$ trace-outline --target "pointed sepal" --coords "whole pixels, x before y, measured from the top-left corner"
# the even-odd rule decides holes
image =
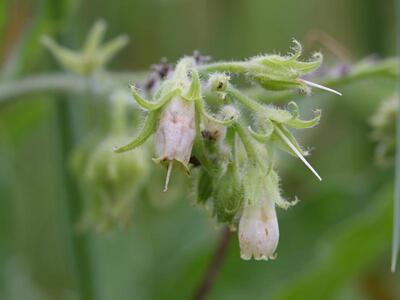
[[[156,129],[158,114],[157,112],[149,112],[147,116],[143,127],[140,132],[134,140],[127,144],[121,147],[118,147],[114,148],[114,152],[119,153],[125,152],[133,149],[143,144],[155,130]]]

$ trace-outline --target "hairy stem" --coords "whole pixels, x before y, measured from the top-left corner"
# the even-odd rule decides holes
[[[81,94],[91,90],[99,92],[97,88],[100,87],[102,92],[107,91],[99,81],[97,77],[84,77],[72,74],[64,73],[33,75],[25,78],[9,82],[0,83],[0,104],[11,101],[16,97],[32,93],[49,92],[74,93]],[[389,58],[375,63],[367,64],[362,62],[354,66],[353,70],[347,74],[333,78],[326,76],[318,80],[318,83],[330,87],[335,87],[363,79],[368,78],[384,77],[397,79],[399,62],[398,58]],[[291,90],[280,92],[267,92],[263,89],[259,88],[249,88],[246,93],[260,101],[269,103],[286,101],[297,94],[297,90]],[[130,82],[141,81],[145,76],[146,72],[118,72],[110,73],[108,72],[103,74],[102,80],[122,86]],[[223,71],[235,73],[245,73],[245,67],[243,62],[223,62],[208,64],[200,67],[199,71],[202,73],[210,73],[219,71]]]
[[[192,299],[195,300],[201,300],[205,299],[211,290],[214,284],[223,261],[228,249],[229,243],[231,237],[231,233],[228,227],[226,225],[222,231],[219,241],[212,258],[204,275]]]
[[[135,73],[106,73],[98,77],[85,77],[78,75],[67,73],[52,73],[35,75],[13,81],[1,83],[0,86],[0,104],[8,102],[13,100],[17,97],[34,93],[44,93],[53,92],[69,94],[83,94],[89,91],[97,92],[100,87],[102,92],[109,92],[118,85],[128,85],[129,81],[137,81],[144,78],[144,73],[140,72]],[[106,82],[109,88],[104,88],[104,82]]]
[[[245,73],[246,71],[246,63],[244,62],[217,62],[215,63],[207,64],[200,67],[199,69],[200,73],[207,73],[222,72],[241,73]]]

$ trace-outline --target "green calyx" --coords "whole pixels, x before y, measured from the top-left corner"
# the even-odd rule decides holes
[[[218,222],[232,224],[236,215],[240,209],[243,202],[243,187],[242,182],[239,171],[234,164],[234,161],[228,164],[225,172],[218,178],[214,190],[212,194],[213,200],[213,213],[216,217]]]
[[[299,60],[302,53],[302,45],[294,39],[293,53],[287,56],[275,55],[264,55],[255,57],[249,60],[249,64],[247,68],[248,75],[263,87],[270,90],[283,90],[297,88],[308,92],[309,88],[304,81],[299,80],[300,77],[315,70],[321,66],[323,57],[321,53],[315,53],[308,62]]]
[[[137,196],[149,173],[149,161],[143,158],[148,156],[145,148],[136,149],[134,153],[119,155],[115,155],[112,151],[112,146],[122,137],[113,135],[102,139],[96,139],[80,145],[73,153],[71,159],[71,166],[73,172],[83,184],[82,189],[88,196],[88,201],[85,205],[85,210],[80,223],[81,229],[88,230],[93,230],[98,233],[107,233],[115,229],[125,229],[131,221],[133,208]]]
[[[80,51],[74,51],[57,44],[54,40],[47,36],[42,37],[42,44],[47,47],[57,60],[66,70],[85,76],[90,75],[97,71],[102,69],[128,42],[127,36],[119,36],[104,44],[101,44],[106,30],[106,23],[101,20],[95,23],[87,36],[85,43]]]

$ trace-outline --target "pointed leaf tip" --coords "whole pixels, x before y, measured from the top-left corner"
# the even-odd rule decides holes
[[[299,80],[307,85],[311,86],[312,87],[318,88],[322,90],[323,90],[336,94],[340,96],[343,94],[333,89],[323,86],[319,84],[314,83],[303,79],[299,79]]]
[[[275,128],[276,131],[282,139],[291,149],[298,157],[307,167],[318,179],[319,181],[323,181],[321,177],[311,165],[304,157],[300,152],[286,136],[279,128]]]

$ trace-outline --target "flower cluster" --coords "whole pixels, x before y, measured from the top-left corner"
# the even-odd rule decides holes
[[[150,136],[154,134],[155,156],[154,161],[167,166],[167,172],[164,191],[167,191],[174,164],[181,167],[196,183],[197,201],[212,207],[213,214],[218,222],[227,224],[233,229],[238,229],[242,259],[274,259],[279,237],[279,230],[275,207],[287,208],[298,201],[289,202],[282,198],[272,150],[274,145],[297,157],[321,180],[318,174],[305,158],[307,153],[296,140],[290,129],[312,128],[319,123],[321,112],[315,110],[313,119],[301,120],[298,105],[294,102],[290,102],[287,108],[279,108],[249,97],[234,85],[230,75],[245,76],[250,82],[258,84],[263,89],[276,90],[299,89],[308,93],[313,86],[340,94],[330,89],[308,81],[301,77],[318,68],[322,61],[322,55],[318,53],[313,55],[310,61],[300,61],[301,45],[295,41],[294,53],[288,56],[274,55],[262,55],[240,62],[205,63],[195,57],[185,57],[156,84],[152,81],[152,87],[158,87],[146,96],[135,86],[131,86],[132,95],[139,106],[148,113],[142,128],[134,140],[124,146],[115,148],[115,152],[121,153],[135,148],[143,144]],[[151,96],[152,100],[144,99]]]
[[[281,196],[280,183],[272,150],[275,146],[300,159],[320,181],[320,176],[305,158],[308,153],[298,143],[291,130],[310,128],[318,124],[322,113],[318,110],[314,111],[314,118],[307,120],[302,119],[297,104],[292,101],[285,107],[277,107],[248,95],[231,78],[244,77],[253,87],[275,91],[296,89],[309,94],[312,86],[341,95],[337,91],[306,80],[322,64],[322,54],[316,53],[307,61],[301,60],[302,46],[295,41],[290,55],[260,55],[243,61],[223,62],[209,62],[210,58],[197,53],[183,58],[174,66],[163,60],[160,65],[155,65],[142,91],[136,86],[131,86],[131,92],[137,104],[146,114],[144,122],[136,137],[126,145],[114,148],[115,152],[120,153],[132,150],[142,145],[153,135],[155,148],[153,161],[168,168],[163,191],[167,191],[174,165],[179,167],[187,174],[192,175],[198,203],[212,208],[212,214],[219,223],[228,224],[232,230],[238,229],[242,259],[274,259],[279,238],[279,227],[275,210],[276,206],[286,209],[298,201],[288,202]],[[109,134],[83,145],[76,150],[72,160],[75,173],[81,178],[89,197],[89,208],[83,223],[101,232],[117,227],[125,226],[129,221],[133,202],[149,173],[147,148],[136,149],[133,155],[112,153],[110,148],[126,136],[129,128],[126,112],[126,91],[110,96],[112,126]],[[126,37],[119,37],[101,46],[105,28],[105,23],[99,20],[89,34],[81,52],[72,51],[57,44],[49,38],[44,38],[43,42],[66,70],[85,76],[97,74],[115,53],[127,43]],[[384,126],[377,116],[374,121],[377,127]]]

